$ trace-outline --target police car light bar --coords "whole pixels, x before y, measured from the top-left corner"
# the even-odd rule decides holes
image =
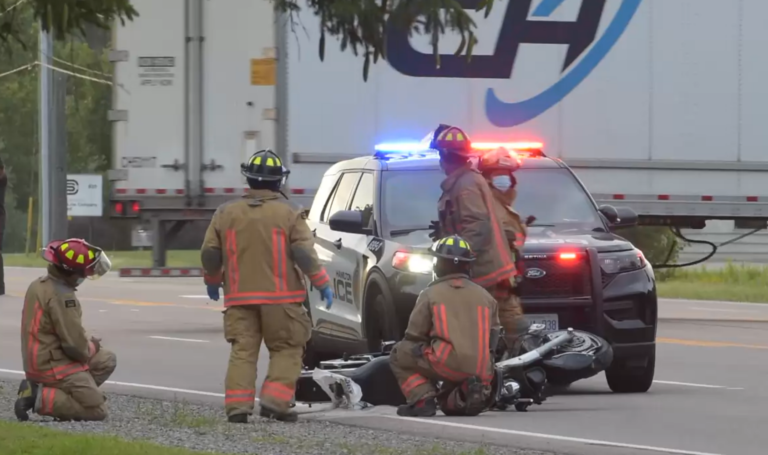
[[[543,143],[537,142],[520,142],[498,143],[484,143],[481,142],[477,143],[472,143],[472,147],[476,149],[483,150],[491,150],[496,149],[501,147],[505,148],[519,151],[536,150],[540,150],[544,147]]]
[[[430,150],[428,143],[422,142],[402,142],[400,143],[387,143],[377,144],[374,148],[377,152],[394,153],[411,153],[422,152]],[[543,143],[537,142],[510,142],[506,143],[478,142],[472,144],[472,148],[480,150],[492,150],[501,147],[519,151],[534,150],[541,150],[543,147]]]

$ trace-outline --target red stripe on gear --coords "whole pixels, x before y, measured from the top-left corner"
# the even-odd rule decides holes
[[[225,393],[225,404],[237,402],[251,402],[255,400],[255,390],[227,390]]]
[[[47,412],[52,415],[55,401],[56,389],[54,388],[50,388],[49,391],[48,401]]]
[[[440,320],[439,304],[432,307],[433,317],[434,335],[440,338],[444,338],[442,331],[442,326]]]
[[[277,271],[280,273],[282,285],[282,290],[288,290],[287,281],[287,266],[286,243],[286,238],[284,230],[278,230],[278,240],[281,268]]]
[[[279,270],[281,270],[280,263],[280,256],[278,244],[278,229],[274,228],[272,231],[272,241],[273,249],[272,247],[273,264],[272,268],[275,282],[275,289],[279,292],[283,290],[281,286],[282,283],[279,276]]]
[[[40,322],[43,312],[42,308],[37,300],[33,308],[34,314],[32,326],[28,340],[28,357],[30,360],[30,372],[34,374],[40,374],[37,367],[38,363],[37,362],[39,347],[39,332]]]
[[[478,305],[477,310],[478,338],[478,346],[477,361],[476,374],[481,375],[484,356],[483,349],[483,339],[484,329],[483,314],[482,307]]]
[[[448,330],[447,318],[446,313],[446,308],[444,304],[440,304],[439,306],[443,327],[442,332],[443,330],[443,339],[448,342],[450,342],[450,336]]]
[[[227,258],[229,283],[229,291],[236,293],[238,288],[239,277],[239,273],[237,261],[237,254],[236,231],[233,229],[227,229],[226,234],[226,240]]]
[[[314,287],[319,288],[323,287],[327,283],[330,281],[329,277],[324,267],[321,271],[313,275],[308,276]]]
[[[407,396],[411,392],[416,388],[424,384],[429,380],[423,376],[418,374],[414,374],[405,381],[401,387],[403,394]]]
[[[293,398],[294,391],[286,385],[269,381],[264,381],[261,391],[262,395],[268,395],[283,401],[289,401]]]
[[[492,228],[497,247],[501,250],[502,255],[502,259],[505,266],[512,264],[512,259],[508,253],[508,250],[504,250],[503,246],[507,245],[505,238],[502,234],[501,230],[500,225],[497,220],[493,207],[488,198],[484,197],[484,201],[492,222]]]

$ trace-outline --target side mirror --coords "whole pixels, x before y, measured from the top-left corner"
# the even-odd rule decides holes
[[[616,223],[619,219],[619,215],[617,209],[610,205],[602,205],[598,209],[601,214],[612,224]]]
[[[613,223],[613,227],[617,228],[632,227],[638,225],[639,218],[636,212],[630,208],[626,207],[617,207],[616,210],[618,214],[618,221]]]
[[[371,231],[364,225],[363,212],[361,211],[355,211],[343,210],[337,212],[332,215],[329,221],[330,230],[355,234],[361,234],[368,235]]]

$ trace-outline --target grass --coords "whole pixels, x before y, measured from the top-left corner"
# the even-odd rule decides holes
[[[107,251],[107,254],[111,261],[113,270],[125,267],[152,267],[152,258],[150,249],[142,251]],[[167,252],[167,266],[172,267],[200,267],[200,254],[199,250],[175,250]],[[8,267],[45,267],[47,264],[39,254],[30,254],[17,253],[13,254],[3,254],[4,265]]]
[[[658,293],[660,297],[700,300],[710,300],[733,301],[760,303],[768,303],[768,266],[759,266],[737,265],[728,262],[725,267],[716,269],[705,267],[692,267],[677,269],[666,278],[658,282]]]
[[[0,452],[10,455],[14,454],[33,455],[138,455],[216,455],[209,452],[200,452],[168,447],[149,443],[127,441],[116,437],[76,434],[49,429],[30,423],[25,424],[0,421]]]

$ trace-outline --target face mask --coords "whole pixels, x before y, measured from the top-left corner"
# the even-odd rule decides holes
[[[511,180],[510,176],[506,175],[501,175],[499,176],[494,176],[492,179],[492,185],[499,190],[503,192],[507,191],[511,186]]]
[[[76,281],[76,286],[80,286],[85,280],[85,278],[83,277],[78,277]]]

